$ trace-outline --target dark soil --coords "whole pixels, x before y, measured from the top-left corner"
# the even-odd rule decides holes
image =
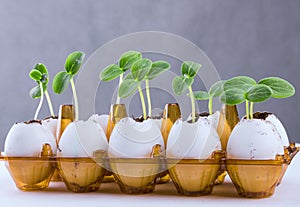
[[[195,122],[197,122],[200,116],[201,117],[208,117],[210,114],[207,112],[203,112],[199,113],[196,113],[195,120]],[[193,123],[192,120],[189,120],[188,123]]]
[[[202,112],[202,113],[195,115],[197,116],[204,117],[208,117],[210,114],[207,112]]]
[[[44,118],[44,120],[47,120],[52,118],[53,119],[58,119],[58,116],[54,116],[53,118],[53,116],[49,116],[49,117]]]
[[[30,120],[23,122],[26,124],[30,124],[35,123],[42,124],[42,121],[40,120]]]
[[[133,120],[135,120],[137,122],[143,122],[145,120],[143,116],[137,117],[132,116]],[[150,117],[148,116],[147,116],[146,120]]]
[[[143,122],[145,120],[142,114],[140,117],[134,117],[132,114],[132,118],[137,122]],[[152,117],[147,116],[146,120],[149,119],[162,119],[163,117],[163,113],[159,114],[161,115],[154,116],[150,116]]]
[[[265,120],[268,116],[272,114],[273,113],[267,112],[256,112],[253,114],[253,118],[256,119],[260,119]]]

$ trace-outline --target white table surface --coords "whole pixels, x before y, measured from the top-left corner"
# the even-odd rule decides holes
[[[261,199],[248,199],[238,196],[234,187],[229,178],[227,176],[224,184],[215,187],[211,195],[196,197],[187,197],[178,195],[175,188],[172,183],[157,185],[155,190],[152,194],[136,195],[132,195],[122,194],[116,184],[112,183],[101,184],[100,188],[97,192],[87,193],[75,193],[67,191],[63,182],[52,182],[48,188],[42,191],[26,192],[18,190],[5,167],[4,162],[0,162],[0,206],[32,207],[39,206],[43,207],[68,206],[76,207],[97,206],[103,207],[114,206],[128,206],[132,207],[151,206],[151,207],[162,206],[167,207],[168,205],[177,206],[208,206],[212,207],[217,206],[266,206],[279,207],[300,206],[300,153],[298,153],[290,165],[281,183],[276,189],[275,193],[272,197]]]

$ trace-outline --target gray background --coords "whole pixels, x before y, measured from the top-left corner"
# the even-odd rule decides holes
[[[42,62],[47,66],[51,77],[63,68],[65,57],[74,50],[83,50],[88,57],[98,48],[107,42],[122,35],[140,31],[152,30],[168,32],[180,35],[195,43],[208,55],[215,65],[222,79],[226,79],[238,75],[248,75],[258,79],[268,76],[279,76],[289,80],[296,88],[300,90],[299,77],[300,55],[300,0],[189,0],[185,1],[179,0],[106,0],[102,1],[98,0],[0,0],[0,86],[1,90],[0,111],[0,149],[3,150],[5,137],[12,124],[16,122],[32,119],[38,102],[30,98],[28,92],[36,84],[28,78],[28,73],[36,62]],[[256,110],[266,110],[274,112],[286,126],[291,141],[300,141],[300,130],[298,118],[300,111],[299,103],[300,97],[298,91],[294,97],[283,100],[271,100],[266,103],[256,104]],[[103,113],[109,110],[111,94],[110,89],[114,83],[110,83],[100,93],[106,96],[96,96],[96,112]],[[60,96],[55,95],[50,91],[56,112],[60,104],[73,102],[70,87],[66,92]],[[50,115],[45,102],[39,118]],[[162,107],[164,103],[159,103],[158,97],[154,102],[154,107]],[[194,88],[201,89],[201,83],[197,83]],[[243,106],[239,106],[240,114],[244,113]],[[178,73],[178,69],[173,68],[174,71]]]

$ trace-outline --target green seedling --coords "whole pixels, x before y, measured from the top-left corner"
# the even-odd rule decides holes
[[[112,64],[106,67],[101,73],[99,78],[103,81],[110,81],[115,79],[119,77],[119,88],[123,81],[123,79],[124,73],[131,68],[134,63],[139,60],[142,59],[142,55],[140,52],[132,51],[128,51],[121,55],[120,59],[119,60],[118,65],[116,64]],[[118,93],[116,104],[119,104],[120,102],[120,97]]]
[[[194,98],[194,94],[192,89],[192,85],[194,81],[194,79],[197,73],[201,67],[201,64],[189,61],[186,61],[182,63],[181,68],[181,76],[178,76],[173,79],[172,86],[173,90],[176,95],[180,95],[186,91],[187,90],[189,90],[189,94],[191,102],[192,110],[192,122],[195,122],[196,116],[195,102]]]
[[[194,98],[197,100],[208,100],[208,104],[209,114],[212,114],[213,112],[212,108],[213,106],[213,98],[218,97],[223,93],[223,85],[224,81],[219,81],[215,83],[214,83],[209,90],[210,91],[195,91],[194,94]]]
[[[57,73],[53,81],[52,88],[53,86],[53,91],[58,94],[59,94],[63,93],[70,83],[72,89],[74,101],[75,111],[75,121],[77,121],[79,116],[78,100],[75,86],[73,77],[78,73],[84,59],[85,55],[83,52],[77,51],[72,53],[66,58],[65,65],[65,71],[61,71]]]
[[[137,60],[132,66],[131,73],[127,74],[123,81],[120,85],[118,93],[119,97],[124,98],[126,98],[130,96],[137,90],[139,91],[140,98],[142,106],[144,120],[148,119],[147,118],[147,115],[145,102],[144,97],[141,86],[140,87],[141,83],[149,72],[152,66],[152,62],[150,59],[142,58],[144,59]]]
[[[43,103],[44,94],[45,94],[48,104],[51,116],[54,117],[55,117],[51,100],[49,94],[47,90],[48,78],[49,78],[48,71],[45,65],[41,63],[37,63],[32,70],[31,70],[29,74],[30,78],[37,82],[38,85],[31,89],[30,92],[30,96],[34,99],[40,98],[40,101],[34,116],[34,120],[36,120],[38,116],[40,110]]]
[[[153,62],[151,67],[144,79],[145,79],[146,91],[147,98],[148,104],[148,116],[151,117],[152,115],[152,106],[150,92],[149,81],[154,79],[154,78],[159,76],[160,75],[164,72],[170,69],[170,65],[168,62],[164,61],[155,61],[157,62]]]
[[[170,64],[165,61],[158,61],[151,63],[150,69],[145,69],[138,68],[144,66],[136,64],[134,71],[128,74],[125,78],[126,82],[120,91],[120,86],[122,85],[125,72],[133,68],[133,65],[138,61],[142,59],[142,53],[135,51],[128,51],[121,56],[118,64],[112,64],[108,66],[101,72],[100,76],[100,80],[105,81],[110,81],[115,79],[119,77],[119,90],[116,103],[119,104],[120,102],[120,98],[125,98],[131,95],[138,89],[140,92],[140,97],[144,97],[142,93],[138,86],[144,80],[145,80],[147,100],[148,102],[148,116],[151,117],[152,113],[152,108],[150,92],[149,81],[153,79],[170,68]],[[141,61],[140,63],[145,63],[145,61]],[[143,100],[141,104],[144,105],[144,101]],[[131,74],[135,73],[134,76]],[[141,72],[140,69],[144,71]],[[145,107],[143,106],[143,110]],[[142,74],[136,74],[140,73]]]
[[[223,85],[224,92],[222,94],[220,100],[224,103],[228,105],[236,105],[245,102],[246,104],[246,115],[247,119],[253,119],[253,113],[254,103],[263,102],[271,98],[287,98],[295,94],[295,88],[287,81],[281,78],[275,77],[264,78],[257,83],[254,79],[244,76],[240,76],[227,80]],[[250,108],[248,107],[250,102]]]

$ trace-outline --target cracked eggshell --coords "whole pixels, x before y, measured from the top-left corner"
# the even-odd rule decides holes
[[[229,138],[226,151],[227,151],[227,159],[261,159],[265,160],[270,159],[275,159],[276,155],[279,154],[281,155],[284,154],[284,149],[282,143],[281,137],[278,131],[274,125],[270,122],[262,119],[242,119],[234,128]]]
[[[216,112],[211,115],[210,114],[207,118],[209,119],[207,120],[210,120],[212,124],[215,128],[216,130],[218,127],[218,126],[220,115],[220,111],[216,111]]]
[[[94,114],[88,119],[93,121],[100,125],[104,132],[106,133],[108,123],[109,115],[105,114],[100,115],[98,114]]]
[[[162,150],[164,150],[164,142],[160,130],[154,121],[151,119],[146,120],[142,122],[137,122],[131,118],[127,117],[120,120],[115,126],[110,137],[109,148],[108,153],[110,157],[129,158],[149,158],[152,152],[152,148],[157,144],[161,145]]]
[[[42,125],[43,125],[49,128],[50,130],[53,134],[56,140],[57,138],[57,134],[56,136],[57,130],[58,120],[59,119],[55,118],[49,117],[51,118],[47,118],[43,120],[42,121]]]
[[[93,121],[89,120],[87,121],[83,121],[79,121],[73,122],[68,125],[64,131],[60,139],[59,143],[59,147],[58,156],[63,157],[92,157],[95,150],[103,150],[107,151],[108,145],[106,137],[104,132],[100,126]]]
[[[194,123],[190,123],[186,121],[184,122],[180,119],[175,122],[169,134],[167,144],[166,154],[167,158],[184,159],[207,159],[213,152],[217,150],[221,150],[221,144],[220,139],[213,125],[210,120],[206,117],[201,117]]]
[[[39,156],[42,150],[43,145],[47,143],[51,146],[53,153],[55,154],[57,149],[56,140],[49,128],[37,122],[28,123],[22,122],[24,123],[18,123],[14,124],[8,133],[6,138],[5,145],[4,149],[7,156]]]
[[[210,119],[210,121],[215,128],[216,129],[217,129],[220,116],[220,111],[217,111],[212,114],[208,116],[201,116],[208,119],[209,121]],[[192,120],[192,116],[191,113],[187,119],[187,121],[191,121]]]
[[[275,127],[278,131],[281,137],[282,146],[289,146],[290,143],[289,142],[288,136],[286,131],[283,125],[279,119],[273,114],[269,114],[267,118],[264,120],[271,122]]]

